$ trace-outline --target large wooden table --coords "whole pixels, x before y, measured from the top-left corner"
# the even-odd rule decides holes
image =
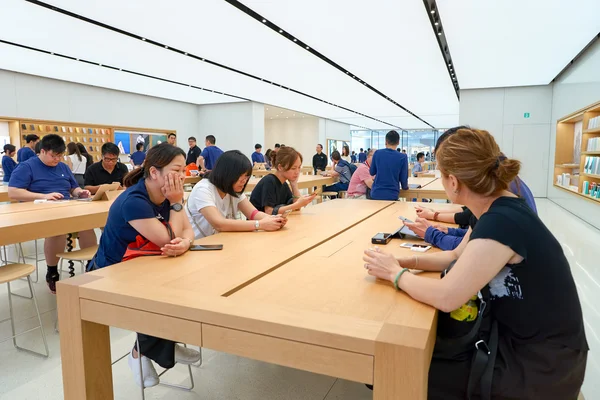
[[[298,181],[298,185],[299,189],[308,189],[310,194],[314,187],[318,187],[324,185],[330,185],[336,182],[338,178],[330,177],[325,177],[318,175],[300,175]],[[246,187],[246,192],[251,192],[262,178],[257,178],[254,177],[250,178]]]
[[[399,215],[415,219],[414,206],[409,203],[354,200],[333,200],[292,214],[286,227],[279,232],[223,233],[196,241],[205,244],[225,244],[221,252],[189,252],[177,258],[144,257],[58,282],[58,301],[64,392],[66,400],[113,399],[109,325],[277,364],[375,385],[374,400],[427,399],[427,375],[435,336],[436,314],[434,309],[419,303],[368,276],[363,268],[361,255],[375,233],[393,231],[400,226]],[[410,252],[397,246],[402,242],[394,239],[385,249],[397,254]]]
[[[426,179],[431,181],[418,189],[410,189],[406,191],[401,191],[400,196],[410,199],[411,198],[417,198],[417,200],[428,199],[448,199],[447,195],[444,189],[441,178],[409,178],[409,183],[411,183],[411,179]]]
[[[11,201],[8,196],[8,186],[3,184],[0,184],[0,202],[7,202]]]

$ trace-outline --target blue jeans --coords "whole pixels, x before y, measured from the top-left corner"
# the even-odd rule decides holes
[[[347,191],[348,189],[348,183],[343,183],[339,182],[332,185],[328,186],[327,185],[324,189],[325,192],[332,192]]]

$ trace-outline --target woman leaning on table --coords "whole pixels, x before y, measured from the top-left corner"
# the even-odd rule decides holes
[[[152,147],[148,152],[143,167],[135,169],[124,177],[124,185],[128,188],[114,202],[110,208],[105,228],[101,238],[98,251],[88,265],[88,271],[110,266],[140,254],[142,249],[148,253],[175,257],[188,251],[194,239],[194,233],[182,205],[183,199],[183,184],[186,162],[186,153],[178,147],[165,143]],[[145,387],[156,386],[160,381],[151,359],[164,368],[172,368],[176,362],[190,364],[200,360],[200,353],[169,340],[138,334],[140,348],[142,372],[140,368],[138,348],[134,347],[129,355],[128,362],[137,384],[141,386],[142,379]]]
[[[500,156],[500,149],[489,132],[471,129],[460,129],[447,138],[436,153],[445,191],[452,202],[466,205],[479,220],[474,229],[470,229],[459,247],[452,251],[396,259],[376,249],[366,250],[364,260],[369,274],[390,281],[413,298],[440,310],[436,346],[429,372],[429,399],[467,399],[467,388],[474,345],[465,347],[469,351],[457,360],[440,355],[440,346],[450,337],[460,337],[464,322],[445,324],[449,313],[460,308],[480,291],[488,296],[490,326],[497,326],[497,337],[477,336],[489,344],[498,343],[494,361],[481,383],[472,378],[474,398],[490,398],[498,399],[576,399],[584,377],[588,348],[583,325],[582,311],[569,265],[559,243],[524,200],[507,191],[508,185],[518,174],[521,165],[518,161]],[[454,265],[441,280],[429,279],[410,273],[406,268],[443,272],[454,261]]]

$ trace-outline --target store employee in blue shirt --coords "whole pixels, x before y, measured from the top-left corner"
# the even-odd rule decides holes
[[[203,171],[208,171],[212,170],[217,160],[223,152],[220,148],[216,146],[216,138],[212,135],[208,135],[205,139],[205,148],[202,152],[199,158],[200,166]]]
[[[90,192],[80,188],[70,169],[66,164],[61,162],[66,148],[65,143],[61,137],[55,134],[48,134],[41,141],[41,148],[39,157],[33,157],[19,164],[12,174],[9,182],[8,195],[13,200],[25,202],[43,199],[48,200],[54,200],[69,199],[73,197],[85,198],[90,196]],[[66,235],[60,235],[45,239],[44,248],[45,257],[48,268],[46,280],[51,292],[55,294],[56,284],[60,277],[57,270],[58,258],[56,254],[64,252],[66,241]],[[93,229],[79,233],[80,247],[84,248],[96,245],[96,237]]]
[[[31,158],[36,156],[35,147],[40,138],[38,135],[30,134],[25,136],[26,145],[17,151],[17,162],[21,163]]]
[[[395,131],[391,131],[386,134],[386,148],[375,152],[370,169],[371,176],[376,176],[371,189],[371,199],[376,200],[398,200],[400,188],[400,184],[403,190],[408,190],[408,160],[407,155],[396,151],[399,141],[399,134]]]
[[[110,266],[122,262],[129,245],[143,239],[150,241],[166,256],[176,257],[187,252],[193,243],[194,233],[183,207],[183,182],[186,164],[186,155],[183,150],[168,143],[162,143],[149,149],[143,167],[135,169],[125,177],[124,184],[128,189],[118,197],[110,207],[104,231],[100,241],[98,251],[88,265],[87,270],[93,270]],[[172,368],[175,363],[192,364],[200,359],[200,353],[169,340],[138,333],[139,349],[134,346],[128,357],[128,364],[133,373],[135,381],[139,386],[150,387],[159,384],[159,377],[152,362],[154,361],[164,368]],[[179,258],[170,260],[164,259],[164,265],[166,269],[177,267]],[[138,359],[141,355],[142,369]]]
[[[257,163],[265,163],[265,159],[263,154],[261,153],[262,149],[262,145],[260,144],[256,144],[255,147],[255,151],[252,155],[252,162],[254,166]]]

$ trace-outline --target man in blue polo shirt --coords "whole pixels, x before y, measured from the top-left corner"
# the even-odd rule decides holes
[[[17,162],[21,163],[22,162],[26,161],[30,158],[36,157],[35,148],[36,145],[39,140],[39,136],[34,134],[29,134],[25,136],[26,145],[17,151]]]
[[[407,155],[396,151],[399,141],[399,134],[395,131],[391,131],[386,134],[386,148],[376,151],[373,157],[370,169],[370,175],[376,176],[371,189],[371,199],[376,200],[398,200],[400,188],[400,184],[403,190],[408,190],[408,160]]]
[[[199,158],[200,166],[203,171],[209,171],[213,169],[215,164],[217,160],[223,152],[220,148],[216,146],[216,138],[212,135],[207,135],[205,141],[205,148],[202,152]]]
[[[19,164],[12,174],[9,182],[8,195],[13,200],[24,202],[38,200],[60,200],[75,197],[85,198],[90,196],[90,192],[80,188],[70,169],[66,164],[61,162],[66,148],[65,143],[61,137],[55,134],[48,134],[41,141],[41,148],[39,157],[33,157]],[[52,293],[56,291],[56,283],[60,278],[57,270],[58,258],[56,254],[64,252],[66,241],[66,234],[45,239],[44,248],[45,257],[48,268],[46,280]],[[97,241],[93,230],[79,232],[80,248],[96,245]]]
[[[367,153],[363,151],[365,150],[362,148],[360,148],[360,152],[358,154],[358,161],[359,163],[363,163],[365,162],[367,158]]]
[[[263,154],[261,153],[262,149],[262,145],[260,144],[256,144],[255,147],[255,151],[252,155],[252,159],[253,165],[254,165],[258,163],[265,163],[265,159]]]

